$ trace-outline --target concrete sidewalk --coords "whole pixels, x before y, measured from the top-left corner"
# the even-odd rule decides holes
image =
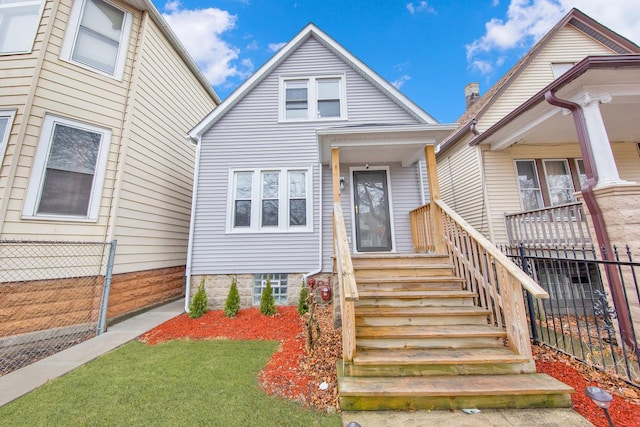
[[[181,299],[153,309],[109,327],[106,333],[69,348],[44,359],[0,377],[0,407],[28,393],[52,379],[59,377],[84,364],[136,338],[156,326],[184,312],[184,300]]]

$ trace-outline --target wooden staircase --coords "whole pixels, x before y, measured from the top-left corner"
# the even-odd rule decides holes
[[[544,374],[537,374],[531,356],[517,354],[505,345],[506,333],[502,328],[489,324],[490,314],[488,310],[476,306],[477,294],[466,290],[464,280],[454,276],[448,256],[382,254],[369,256],[353,255],[352,259],[359,295],[355,308],[356,353],[351,363],[338,362],[339,399],[342,410],[407,410],[424,409],[570,407],[572,388]]]

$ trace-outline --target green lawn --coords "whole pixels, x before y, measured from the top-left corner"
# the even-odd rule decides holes
[[[305,409],[298,404],[268,396],[259,389],[256,376],[278,347],[278,342],[260,341],[229,341],[223,340],[195,341],[179,340],[153,346],[134,341],[64,376],[5,406],[0,408],[0,426],[256,426],[341,426],[340,416],[328,415]]]

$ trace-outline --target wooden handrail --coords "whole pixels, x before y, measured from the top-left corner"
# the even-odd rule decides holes
[[[343,362],[351,362],[355,356],[356,344],[355,315],[355,302],[359,297],[352,262],[343,213],[339,201],[334,204],[333,224],[334,230],[334,241],[336,260],[336,264],[340,294],[342,327],[343,353]]]
[[[486,252],[489,255],[520,283],[523,288],[536,298],[549,299],[549,294],[529,276],[505,255],[491,242],[471,226],[461,217],[457,214],[447,205],[441,200],[434,201],[438,207],[458,224],[461,228],[466,233],[480,244]]]

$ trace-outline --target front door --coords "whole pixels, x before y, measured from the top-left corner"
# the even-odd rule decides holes
[[[358,252],[384,251],[391,251],[392,247],[391,228],[388,191],[387,184],[387,170],[364,170],[353,172],[356,246]]]

